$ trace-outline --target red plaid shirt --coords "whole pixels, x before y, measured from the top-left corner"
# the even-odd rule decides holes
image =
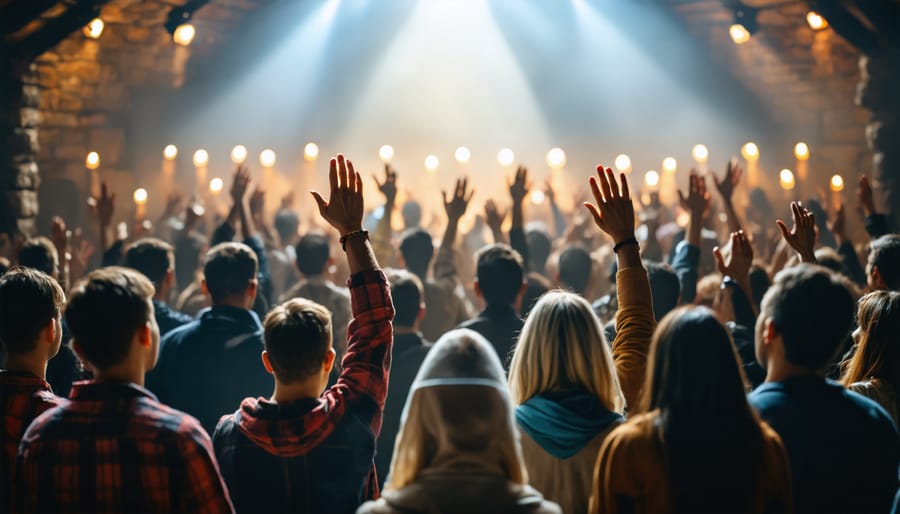
[[[65,399],[55,396],[52,392],[49,384],[44,380],[30,373],[0,371],[0,406],[2,406],[3,430],[0,434],[0,446],[2,446],[2,460],[0,460],[0,512],[10,512],[12,508],[11,493],[18,445],[26,429],[34,419],[47,410],[65,403]]]
[[[85,381],[74,384],[69,404],[49,410],[37,418],[24,435],[19,450],[14,502],[21,512],[92,513],[121,512],[162,513],[232,513],[233,508],[213,455],[210,439],[196,419],[159,403],[149,391],[135,384]]]

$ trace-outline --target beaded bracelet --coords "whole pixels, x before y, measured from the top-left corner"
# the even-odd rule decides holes
[[[340,237],[339,241],[343,250],[346,251],[346,242],[348,239],[361,236],[368,240],[369,238],[369,234],[367,230],[357,230],[348,233],[341,237]]]

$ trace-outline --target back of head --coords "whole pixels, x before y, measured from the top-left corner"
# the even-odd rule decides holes
[[[305,276],[316,276],[324,273],[330,257],[330,242],[325,234],[311,233],[302,236],[296,245],[296,261],[298,270]]]
[[[133,243],[127,247],[125,255],[125,266],[138,271],[148,278],[159,292],[161,288],[167,273],[174,268],[174,253],[171,245],[157,238],[143,238]]]
[[[0,342],[9,356],[15,356],[28,354],[35,350],[39,334],[55,318],[59,318],[61,310],[65,302],[65,295],[59,284],[50,276],[33,268],[18,267],[10,270],[0,278]]]
[[[241,243],[226,242],[216,245],[208,251],[204,265],[204,277],[207,289],[214,305],[238,296],[243,295],[256,279],[258,271],[258,260],[252,249]]]
[[[900,291],[900,234],[889,234],[880,237],[871,242],[870,247],[868,261],[868,268],[872,268],[877,267],[879,273],[888,290]]]
[[[476,274],[480,291],[487,305],[510,305],[514,304],[524,281],[524,267],[521,255],[506,244],[492,244],[481,249],[477,254],[477,265]]]
[[[545,228],[531,227],[526,232],[526,240],[528,245],[530,265],[530,269],[540,272],[546,267],[546,263],[552,250],[552,242],[550,237]]]
[[[533,272],[529,272],[526,277],[526,288],[522,298],[520,315],[523,319],[526,318],[540,297],[552,289],[553,287],[549,280],[539,273]]]
[[[420,228],[412,228],[405,231],[401,239],[400,250],[407,268],[410,271],[424,280],[434,252],[434,248],[431,235],[426,231]]]
[[[843,379],[845,385],[876,378],[886,381],[896,389],[900,386],[900,332],[900,291],[877,291],[862,297],[859,301],[857,320],[860,332],[856,350]]]
[[[392,324],[397,327],[413,327],[418,317],[420,310],[425,303],[424,288],[419,278],[415,275],[405,270],[392,269],[387,271],[395,314]]]
[[[476,466],[486,471],[504,474],[511,482],[522,484],[527,482],[502,366],[492,346],[478,333],[465,329],[449,331],[432,347],[420,368],[409,394],[402,418],[387,485],[387,489],[399,489],[413,483],[425,469],[455,462],[465,462],[470,471]]]
[[[559,257],[559,277],[561,284],[578,294],[584,294],[590,281],[592,262],[589,252],[583,247],[579,245],[571,245],[563,250]]]
[[[822,267],[808,264],[801,264],[779,272],[763,299],[760,315],[761,321],[769,318],[782,338],[787,361],[794,365],[814,370],[821,370],[830,364],[850,332],[854,316],[854,300],[845,278]]]
[[[818,264],[834,272],[847,276],[847,271],[842,259],[838,253],[833,248],[827,247],[821,247],[815,250],[815,256]]]
[[[293,210],[287,209],[281,209],[276,212],[274,223],[274,227],[279,236],[280,240],[283,245],[293,244],[296,239],[298,233],[300,222],[299,216]]]
[[[644,261],[645,267],[647,268],[652,295],[654,314],[657,320],[661,319],[678,305],[681,292],[680,282],[677,275],[670,265],[651,261]]]
[[[135,334],[148,323],[152,323],[153,311],[151,300],[154,294],[153,285],[147,278],[134,270],[118,267],[107,267],[92,272],[76,284],[71,291],[64,315],[74,342],[77,346],[80,356],[97,369],[106,369],[122,362],[129,354]]]
[[[609,347],[605,342],[599,320],[588,302],[580,296],[568,292],[554,291],[546,294],[535,305],[525,323],[511,361],[509,377],[510,394],[514,403],[520,404],[537,395],[545,393],[582,389],[594,395],[608,410],[623,413],[625,403]]]
[[[17,265],[38,270],[52,277],[56,276],[58,272],[59,258],[56,248],[48,238],[44,237],[36,237],[26,241],[20,249],[17,255]]]
[[[407,200],[401,208],[401,215],[403,219],[405,229],[411,229],[421,226],[422,211],[421,206],[414,200]]]
[[[301,298],[295,298],[273,308],[264,319],[264,345],[275,375],[279,382],[287,384],[299,382],[313,376],[321,369],[327,352],[332,346],[332,324],[330,312],[320,304]]]

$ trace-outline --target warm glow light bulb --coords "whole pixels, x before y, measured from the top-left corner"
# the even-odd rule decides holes
[[[134,191],[133,196],[134,203],[137,205],[146,205],[148,198],[148,193],[146,189],[142,188],[139,188]]]
[[[85,166],[90,170],[95,170],[99,168],[100,164],[100,157],[98,152],[92,151],[87,154],[85,161]]]
[[[454,156],[456,161],[460,164],[466,164],[470,161],[471,155],[471,151],[466,147],[458,147],[455,151]]]
[[[646,172],[644,179],[646,186],[650,188],[654,188],[659,185],[660,177],[658,172],[654,170],[651,170]]]
[[[238,145],[234,146],[231,152],[230,157],[233,163],[238,164],[242,164],[246,161],[248,154],[247,148],[243,145]]]
[[[319,154],[319,148],[317,144],[313,142],[310,142],[305,145],[304,150],[304,157],[307,161],[311,161],[316,160]]]
[[[743,25],[735,23],[729,27],[729,34],[734,43],[738,45],[743,44],[749,41],[751,37],[750,32]]]
[[[830,187],[832,191],[839,192],[844,189],[844,179],[840,174],[836,174],[831,177],[830,183]]]
[[[779,181],[782,188],[786,190],[792,190],[795,185],[795,180],[793,172],[789,169],[782,169],[779,174]]]
[[[196,28],[190,23],[183,23],[176,28],[173,34],[173,39],[176,44],[183,46],[189,46],[193,40],[196,34]]]
[[[173,160],[177,157],[178,151],[177,147],[172,144],[168,144],[164,149],[163,155],[166,160]]]
[[[701,163],[706,163],[709,157],[709,153],[708,149],[704,144],[698,144],[693,147],[692,152],[692,156],[696,162]]]
[[[87,37],[93,39],[98,39],[102,34],[105,25],[102,19],[98,18],[93,18],[83,29],[83,34]]]
[[[809,11],[806,15],[806,19],[808,24],[811,29],[816,30],[821,30],[827,28],[829,25],[826,19],[818,13],[814,11]]]
[[[565,152],[561,148],[555,147],[549,150],[546,157],[546,161],[548,165],[551,169],[561,169],[566,165],[567,159]]]
[[[203,149],[199,149],[194,152],[192,160],[195,167],[204,167],[208,165],[209,156],[207,151]]]
[[[798,142],[795,146],[794,150],[794,154],[797,160],[808,160],[810,155],[810,151],[808,145],[803,142]]]
[[[427,171],[432,172],[436,171],[439,166],[439,160],[437,156],[430,154],[425,158],[424,165]]]
[[[741,151],[742,156],[748,161],[754,161],[758,160],[759,156],[759,151],[758,147],[755,143],[751,142],[747,142],[742,146]]]
[[[627,172],[631,170],[632,165],[631,160],[629,156],[625,154],[619,154],[615,159],[614,164],[616,168],[619,172]]]
[[[224,183],[222,179],[218,177],[210,179],[209,188],[210,192],[214,195],[218,195],[222,191],[224,187]]]
[[[531,202],[535,205],[540,205],[544,203],[545,199],[545,194],[542,190],[536,189],[529,194]]]
[[[276,155],[274,151],[270,149],[265,149],[260,153],[259,160],[260,164],[265,168],[271,168],[275,165],[276,161]]]
[[[671,173],[676,171],[677,167],[677,160],[671,157],[666,157],[662,162],[662,167],[663,171]]]
[[[508,148],[504,148],[498,152],[497,157],[498,163],[502,166],[511,166],[514,162],[515,156],[512,150]]]

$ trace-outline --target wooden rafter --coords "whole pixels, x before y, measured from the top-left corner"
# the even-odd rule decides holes
[[[11,45],[13,54],[27,57],[35,57],[54,47],[71,34],[85,26],[90,20],[99,15],[101,7],[110,0],[80,0],[70,4],[64,13],[55,18],[47,19],[40,28]]]

